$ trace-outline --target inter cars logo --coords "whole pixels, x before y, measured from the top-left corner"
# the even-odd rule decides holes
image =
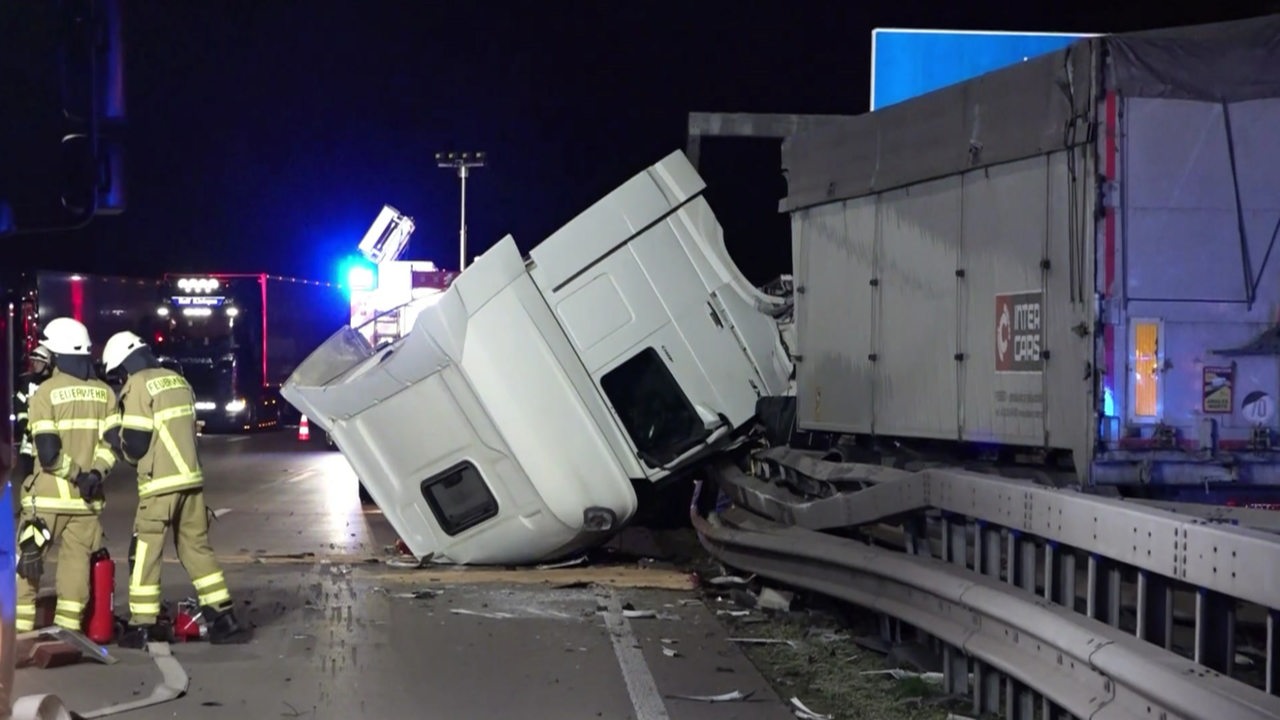
[[[1010,373],[1041,372],[1043,367],[1042,352],[1042,303],[1043,295],[1041,291],[996,294],[995,341],[996,371]]]

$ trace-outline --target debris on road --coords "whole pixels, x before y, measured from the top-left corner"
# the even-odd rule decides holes
[[[541,570],[565,568],[585,564],[588,562],[588,555],[582,555],[572,559],[559,562],[539,564],[536,569]]]
[[[460,608],[450,608],[451,614],[466,615],[482,617],[493,619],[510,619],[517,616],[503,612],[486,612],[476,611]]]
[[[711,578],[707,580],[708,584],[718,587],[733,586],[745,586],[749,585],[751,581],[755,579],[755,575],[745,577],[730,575],[722,575],[722,576]]]
[[[862,671],[861,675],[888,675],[896,680],[914,679],[918,678],[925,682],[933,684],[941,684],[945,676],[940,672],[926,672],[922,673],[900,668],[892,668],[894,669],[872,670]]]
[[[833,716],[828,714],[821,714],[814,711],[809,708],[797,697],[793,697],[789,700],[793,708],[793,713],[801,720],[833,720]]]
[[[56,626],[50,626],[42,629],[17,634],[14,639],[17,650],[16,656],[20,664],[24,655],[24,647],[28,648],[25,653],[33,652],[37,644],[43,641],[57,641],[76,650],[78,656],[86,656],[100,663],[110,665],[119,661],[113,657],[104,646],[98,645],[81,633]]]
[[[775,638],[743,637],[729,637],[727,641],[745,644],[785,644],[795,649],[801,645],[796,641],[787,639]]]
[[[444,593],[444,590],[430,588],[411,591],[397,592],[393,592],[384,587],[375,587],[373,591],[382,593],[394,598],[407,599],[433,599]]]
[[[747,693],[735,690],[731,692],[717,695],[704,696],[684,695],[675,694],[665,696],[671,699],[679,699],[709,703],[715,703],[745,701],[749,699],[754,695],[754,691]]]
[[[51,669],[79,663],[82,657],[81,651],[67,643],[57,640],[35,641],[26,648],[26,652],[19,652],[19,657],[16,667],[20,668],[33,666],[43,669]]]

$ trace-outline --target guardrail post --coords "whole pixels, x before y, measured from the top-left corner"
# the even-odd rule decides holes
[[[950,645],[945,645],[943,651],[944,688],[946,693],[963,696],[969,694],[969,659],[963,651]]]
[[[1019,554],[1018,553],[1020,532],[1011,528],[1008,531],[1008,536],[1006,556],[1006,582],[1011,585],[1017,585],[1018,563]]]
[[[1230,677],[1233,668],[1235,652],[1235,602],[1224,595],[1197,587],[1196,602],[1194,661]]]
[[[947,561],[968,568],[967,519],[962,516],[952,515],[945,518],[946,526],[949,530],[948,555]]]
[[[1077,554],[1073,548],[1059,548],[1059,603],[1073,611],[1077,611],[1077,572],[1076,568]]]
[[[1087,576],[1088,582],[1086,609],[1087,616],[1107,623],[1115,627],[1119,627],[1120,615],[1120,598],[1121,570],[1118,565],[1094,553],[1090,553]]]
[[[1273,695],[1280,695],[1280,665],[1277,661],[1277,655],[1280,651],[1280,620],[1279,613],[1274,609],[1268,609],[1266,624],[1266,692]]]
[[[1036,541],[1034,536],[1020,537],[1020,553],[1019,586],[1035,595],[1037,588],[1036,568],[1037,564],[1037,552]]]
[[[1163,577],[1145,570],[1138,570],[1137,606],[1137,620],[1136,635],[1140,638],[1165,649],[1172,649],[1173,627],[1173,591],[1171,583]]]

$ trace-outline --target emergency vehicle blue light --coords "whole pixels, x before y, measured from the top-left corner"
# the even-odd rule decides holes
[[[351,258],[344,265],[345,288],[349,291],[370,291],[376,289],[378,280],[376,266],[369,263],[362,258]]]

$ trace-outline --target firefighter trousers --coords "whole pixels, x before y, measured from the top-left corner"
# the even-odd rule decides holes
[[[178,557],[196,589],[200,604],[222,611],[232,606],[232,600],[223,574],[208,540],[209,521],[202,489],[197,488],[144,498],[139,501],[130,553],[129,606],[132,625],[146,625],[155,623],[161,610],[161,563],[165,534],[172,529]]]
[[[47,525],[51,534],[51,543],[47,543],[42,550],[47,560],[48,549],[53,542],[58,544],[55,586],[57,597],[54,620],[55,625],[80,632],[82,627],[82,616],[90,597],[90,556],[103,546],[103,531],[98,515],[70,515],[23,509],[18,524],[19,533],[25,520],[37,517]],[[17,577],[16,632],[33,631],[37,612],[36,602],[41,578],[27,578]]]

